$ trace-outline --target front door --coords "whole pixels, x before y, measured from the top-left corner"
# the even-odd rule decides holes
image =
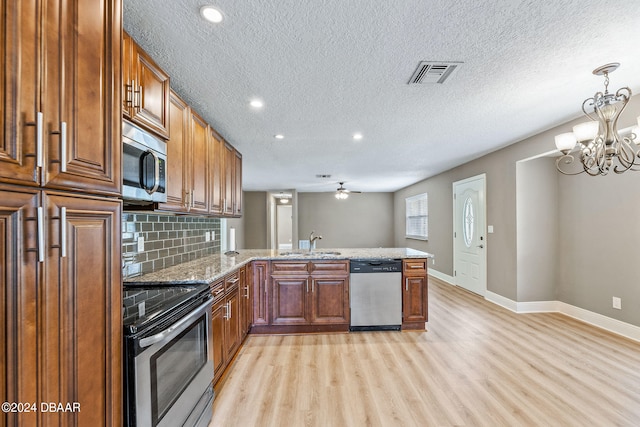
[[[457,285],[475,293],[484,296],[486,292],[486,231],[485,190],[485,174],[453,183],[454,203],[454,277]]]

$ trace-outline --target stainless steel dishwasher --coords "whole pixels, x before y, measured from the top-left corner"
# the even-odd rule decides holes
[[[355,259],[350,261],[350,304],[351,312],[350,331],[387,330],[400,330],[402,321],[402,260],[394,259]]]

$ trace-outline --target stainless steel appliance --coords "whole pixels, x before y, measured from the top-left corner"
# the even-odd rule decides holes
[[[154,426],[208,426],[211,419],[214,394],[211,384],[214,376],[211,326],[212,318],[212,300],[208,285],[139,285],[125,284],[123,301],[125,337],[124,348],[124,425],[141,427]]]
[[[123,178],[122,197],[126,204],[149,204],[155,202],[167,202],[166,189],[166,143],[156,138],[152,135],[127,121],[123,121]]]
[[[377,330],[400,330],[402,322],[402,260],[392,259],[355,259],[350,261],[350,300],[351,316],[350,331]]]

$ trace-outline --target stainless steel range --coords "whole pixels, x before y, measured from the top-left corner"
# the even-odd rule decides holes
[[[125,284],[124,291],[124,378],[125,385],[124,398],[124,426],[208,426],[212,415],[212,405],[214,394],[212,387],[213,374],[213,362],[211,320],[212,300],[208,284],[186,285],[160,285],[147,284],[141,285]]]

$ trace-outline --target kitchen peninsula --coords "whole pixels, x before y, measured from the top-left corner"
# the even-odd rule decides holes
[[[424,330],[428,315],[427,306],[427,264],[432,254],[408,248],[338,248],[292,251],[268,250],[241,250],[235,255],[215,254],[139,276],[128,278],[125,285],[152,283],[179,285],[184,284],[208,284],[213,298],[212,322],[215,383],[220,377],[248,333],[283,333],[348,332],[350,320],[350,260],[361,259],[373,260],[402,259],[402,282],[398,283],[402,293],[402,330]]]

